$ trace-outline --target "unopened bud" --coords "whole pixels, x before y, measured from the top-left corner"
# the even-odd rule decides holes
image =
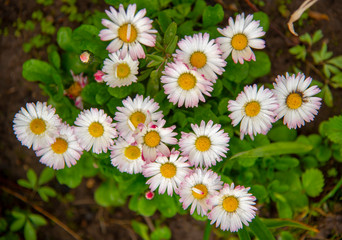
[[[92,54],[88,51],[84,51],[80,56],[80,60],[84,63],[86,64],[91,62],[92,56]]]
[[[151,191],[149,191],[145,193],[145,195],[146,199],[151,200],[154,198],[154,193]]]
[[[98,82],[103,82],[103,78],[102,78],[104,74],[102,71],[98,70],[94,75],[95,80]]]

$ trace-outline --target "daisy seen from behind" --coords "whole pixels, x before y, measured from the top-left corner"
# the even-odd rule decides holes
[[[203,216],[207,214],[207,211],[211,208],[207,203],[208,198],[213,195],[219,190],[223,187],[223,183],[220,178],[216,173],[211,170],[197,168],[184,178],[184,181],[182,181],[178,190],[178,193],[180,197],[179,201],[183,203],[183,208],[186,209],[191,205],[190,213],[193,214],[196,208],[198,214]]]
[[[217,78],[217,75],[221,75],[224,71],[224,67],[226,66],[226,62],[224,60],[221,55],[222,53],[218,46],[214,40],[210,40],[210,37],[208,33],[199,33],[192,36],[187,36],[183,39],[178,42],[178,46],[181,50],[177,49],[174,55],[178,61],[183,62],[190,66],[192,68],[196,68],[197,71],[205,76],[205,78],[215,83]]]
[[[174,125],[170,127],[164,128],[166,122],[164,119],[160,119],[155,122],[151,122],[146,125],[140,123],[138,127],[139,132],[134,135],[138,144],[142,144],[142,155],[144,160],[148,163],[155,161],[156,157],[157,157],[157,153],[161,153],[163,155],[167,157],[170,155],[170,151],[166,144],[170,144],[173,145],[177,143],[177,139],[174,136],[178,134],[172,130],[176,129]]]
[[[165,156],[161,154],[158,156],[154,162],[147,164],[143,167],[143,175],[148,178],[149,178],[146,183],[149,187],[152,192],[156,190],[159,186],[158,193],[163,194],[166,190],[168,195],[172,196],[175,189],[176,191],[177,189],[184,178],[190,171],[188,162],[186,157],[180,156],[179,152],[173,150],[169,157]]]
[[[321,91],[316,85],[309,87],[311,83],[312,79],[311,77],[305,78],[305,75],[301,73],[290,75],[286,72],[286,76],[278,76],[273,84],[274,86],[273,92],[278,100],[279,107],[276,111],[277,115],[276,119],[284,118],[283,122],[291,129],[303,126],[305,122],[309,122],[313,120],[315,115],[317,115],[319,109],[321,105],[321,98],[313,96]]]
[[[75,135],[74,134],[73,128],[66,124],[62,124],[56,137],[55,141],[51,144],[45,146],[36,151],[36,155],[40,157],[40,162],[56,170],[65,168],[65,163],[69,167],[76,164],[80,158],[82,154],[83,149],[79,144]]]
[[[156,35],[157,31],[152,28],[152,20],[147,17],[144,17],[146,13],[146,9],[142,9],[135,15],[136,9],[136,4],[132,4],[128,5],[126,13],[122,4],[120,4],[118,11],[112,7],[110,7],[110,11],[106,10],[106,13],[111,20],[102,19],[102,24],[109,29],[102,29],[99,35],[102,41],[107,41],[112,40],[112,42],[107,46],[107,50],[112,53],[117,51],[121,48],[120,57],[122,58],[129,54],[133,60],[140,58],[145,58],[145,54],[144,50],[141,45],[142,44],[151,47],[155,46],[156,39]]]
[[[162,73],[165,74],[161,77],[161,81],[163,84],[164,92],[168,95],[167,98],[174,104],[178,103],[178,107],[185,106],[186,108],[191,107],[197,107],[199,102],[200,101],[205,102],[205,99],[203,95],[211,96],[210,93],[213,89],[212,87],[213,83],[205,78],[200,73],[193,69],[189,69],[186,64],[178,61],[174,62],[168,63],[165,69]]]
[[[236,100],[229,100],[228,105],[228,110],[232,112],[229,116],[232,120],[232,124],[234,127],[241,122],[240,127],[240,137],[242,140],[247,133],[253,140],[256,133],[266,134],[272,126],[272,123],[275,122],[275,112],[278,107],[277,99],[273,95],[272,91],[262,86],[258,89],[256,83],[252,86],[245,86],[243,91],[237,96]]]
[[[16,113],[13,121],[13,129],[15,134],[17,138],[23,145],[36,150],[46,145],[48,145],[54,142],[57,134],[58,134],[58,129],[61,124],[61,120],[57,114],[55,114],[55,109],[51,105],[47,105],[46,102],[39,102],[35,103],[27,103],[26,108],[22,107],[18,113]]]
[[[251,48],[259,49],[263,49],[265,46],[265,41],[258,38],[265,35],[263,28],[259,26],[259,21],[253,20],[253,15],[248,15],[245,19],[244,13],[243,13],[236,16],[235,23],[232,17],[229,18],[227,27],[222,29],[218,28],[217,30],[224,36],[216,39],[216,43],[220,44],[220,48],[223,53],[222,55],[223,59],[227,58],[231,52],[233,61],[236,63],[238,62],[243,64],[245,59],[246,61],[255,60],[255,56]]]
[[[223,131],[220,124],[214,124],[211,119],[207,124],[202,119],[200,126],[196,124],[191,124],[191,128],[193,129],[194,133],[186,133],[182,132],[181,138],[179,142],[180,150],[183,156],[189,156],[189,161],[194,167],[201,166],[210,167],[218,162],[222,161],[222,157],[226,157],[225,153],[229,150],[228,145],[229,139],[228,134]]]
[[[70,71],[74,81],[73,83],[69,88],[65,90],[64,94],[69,97],[69,98],[74,100],[75,104],[76,107],[82,110],[83,108],[83,101],[81,95],[82,89],[88,84],[88,80],[87,76],[83,76],[83,73],[79,74],[80,75],[75,75],[71,69]]]
[[[132,83],[137,81],[137,78],[139,61],[133,59],[128,55],[121,59],[119,56],[120,52],[119,50],[118,52],[109,54],[109,58],[105,59],[104,64],[102,71],[104,74],[101,79],[106,82],[107,85],[113,88],[116,87],[127,86],[132,84]]]
[[[145,125],[152,121],[156,121],[164,117],[161,111],[157,111],[159,108],[159,104],[149,97],[149,96],[145,98],[141,95],[136,95],[134,99],[132,99],[129,97],[122,101],[124,107],[117,107],[117,111],[114,118],[118,122],[116,127],[119,132],[119,135],[123,137],[123,138],[127,138],[138,126],[141,123]]]
[[[110,147],[111,153],[111,161],[112,165],[116,167],[122,172],[126,172],[130,174],[135,174],[140,173],[142,172],[142,168],[145,163],[146,162],[142,160],[142,147],[134,142],[130,143],[123,139],[123,138],[120,137],[116,140],[114,145]]]
[[[102,109],[98,110],[97,108],[90,108],[92,109],[83,110],[78,116],[74,123],[75,125],[74,131],[81,146],[84,150],[89,151],[91,148],[93,152],[98,154],[103,152],[107,152],[109,146],[113,145],[114,141],[113,139],[117,136],[117,132],[115,128],[115,123],[112,122],[112,118],[105,113]]]
[[[216,227],[220,226],[221,229],[225,231],[237,232],[239,229],[243,228],[243,224],[248,226],[250,221],[255,217],[257,208],[253,206],[255,203],[256,198],[252,194],[248,192],[250,188],[246,188],[243,186],[238,186],[234,188],[234,183],[230,184],[224,184],[218,195],[211,196],[208,200],[208,204],[212,206],[212,210],[207,215],[209,220],[211,220],[210,224],[216,223]]]

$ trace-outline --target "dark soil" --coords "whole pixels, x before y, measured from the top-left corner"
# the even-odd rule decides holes
[[[46,101],[47,97],[42,95],[37,83],[27,82],[22,76],[22,66],[25,61],[31,58],[46,60],[46,49],[34,49],[29,53],[25,53],[22,49],[22,45],[40,31],[38,25],[33,32],[23,31],[20,37],[15,37],[13,24],[19,17],[24,21],[31,19],[31,13],[41,8],[45,16],[50,14],[56,27],[65,26],[77,27],[77,23],[71,23],[66,16],[58,10],[64,1],[56,0],[53,6],[47,7],[37,4],[35,0],[0,0],[0,29],[9,28],[8,36],[1,35],[0,46],[0,73],[2,77],[0,84],[0,120],[1,124],[0,133],[0,184],[28,198],[30,193],[17,185],[17,179],[26,178],[25,174],[29,167],[40,173],[44,167],[39,162],[33,151],[22,146],[13,133],[12,123],[15,113],[28,102]],[[84,239],[140,239],[130,227],[130,221],[134,219],[148,223],[150,219],[145,219],[131,211],[127,207],[115,208],[103,208],[96,205],[93,199],[93,193],[101,180],[95,179],[84,180],[82,185],[74,190],[61,185],[55,179],[50,185],[64,197],[47,203],[34,196],[34,203],[44,209],[63,222]],[[271,17],[271,26],[265,38],[267,45],[266,50],[272,60],[272,67],[271,74],[260,80],[266,83],[272,82],[278,74],[285,74],[296,61],[294,57],[287,50],[298,43],[298,38],[291,35],[288,30],[286,25],[288,18],[281,16],[278,10],[279,2],[292,2],[286,6],[292,12],[298,8],[302,0],[283,1],[264,0],[265,6],[259,8]],[[328,49],[334,52],[335,56],[342,54],[342,48],[338,46],[342,39],[342,0],[324,0],[315,4],[310,10],[329,16],[329,20],[310,18],[304,21],[302,27],[295,23],[296,30],[299,34],[312,33],[319,29],[323,31],[324,39],[328,44]],[[205,223],[196,221],[190,216],[177,216],[166,221],[172,232],[172,239],[202,239]],[[301,131],[306,134],[317,132],[319,123],[334,115],[341,113],[341,89],[333,90],[334,98],[334,107],[330,108],[323,105],[315,122],[306,125]],[[341,206],[338,206],[334,212],[315,223],[321,231],[318,239],[327,239],[332,229],[341,228]],[[59,226],[49,221],[49,225],[39,228],[38,239],[59,239],[70,240],[74,238]],[[1,190],[0,199],[0,217],[16,206],[36,212],[31,206]],[[232,15],[235,7],[241,12],[253,13],[253,8],[244,1],[208,1],[213,3],[220,2],[224,5],[227,17]],[[78,3],[79,11],[97,9],[103,12],[108,6],[102,2],[94,5],[93,0],[85,0]],[[313,72],[303,68],[306,74],[313,76],[316,80],[324,81]],[[67,201],[69,195],[75,196],[74,201]]]

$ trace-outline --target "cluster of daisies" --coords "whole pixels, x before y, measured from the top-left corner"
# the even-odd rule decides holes
[[[237,231],[242,227],[242,223],[247,225],[255,217],[255,197],[248,193],[249,188],[225,184],[220,180],[220,176],[209,168],[227,156],[229,138],[228,134],[224,132],[219,124],[215,124],[211,121],[206,123],[202,121],[200,125],[191,124],[192,132],[187,133],[182,132],[179,142],[176,138],[175,126],[165,127],[166,122],[158,105],[152,98],[138,95],[133,99],[129,97],[122,101],[123,106],[118,107],[113,119],[102,110],[94,108],[81,111],[72,126],[62,122],[52,106],[40,102],[34,103],[29,103],[15,115],[13,128],[18,139],[26,146],[33,149],[40,158],[40,162],[55,169],[59,169],[76,164],[84,151],[91,151],[97,154],[110,151],[110,160],[113,166],[117,167],[120,171],[135,174],[142,173],[147,179],[147,183],[152,192],[158,190],[159,194],[166,193],[171,196],[175,193],[179,195],[184,209],[190,208],[191,215],[196,210],[199,215],[205,215],[224,230]]]
[[[129,97],[122,101],[123,107],[118,107],[113,119],[102,110],[94,108],[82,110],[76,119],[73,126],[64,123],[55,112],[53,107],[41,102],[29,103],[15,115],[13,128],[18,139],[26,146],[34,150],[42,163],[55,169],[59,169],[76,164],[84,151],[91,151],[97,154],[110,151],[110,162],[121,171],[131,174],[142,173],[146,178],[151,192],[158,190],[159,195],[167,192],[168,195],[178,194],[184,209],[190,208],[191,215],[195,212],[208,218],[223,230],[238,231],[255,217],[255,197],[248,193],[249,188],[225,184],[221,181],[220,176],[209,168],[226,157],[230,140],[228,134],[221,129],[221,125],[203,121],[199,125],[191,124],[192,132],[182,132],[179,141],[176,137],[175,126],[165,127],[166,122],[157,102],[150,98],[138,95],[134,98]],[[251,15],[239,14],[234,21],[231,17],[226,28],[217,30],[224,36],[211,41],[208,33],[200,33],[188,36],[178,42],[178,48],[173,55],[173,61],[166,64],[161,80],[166,95],[171,103],[186,107],[197,107],[200,101],[205,102],[204,95],[209,96],[218,77],[223,73],[227,57],[231,54],[234,63],[255,60],[255,56],[251,48],[263,49],[266,41],[260,39],[265,33]],[[316,86],[309,87],[312,78],[305,78],[304,74],[292,75],[277,77],[273,90],[255,86],[246,86],[236,99],[228,101],[228,108],[233,126],[240,124],[240,135],[241,139],[248,134],[252,139],[257,133],[266,134],[276,120],[282,118],[289,128],[297,128],[312,120],[321,104],[321,99],[313,96],[321,90]],[[94,75],[96,81],[103,81],[111,87],[127,86],[137,81],[139,59],[145,58],[145,51],[141,44],[151,47],[155,47],[156,31],[152,29],[152,20],[146,17],[146,9],[141,10],[136,14],[136,4],[128,5],[127,12],[121,4],[118,11],[112,7],[106,12],[110,20],[103,19],[101,23],[109,29],[101,30],[99,35],[103,41],[112,40],[107,49],[110,53],[103,63],[103,68]],[[82,75],[76,77],[72,72],[74,84],[65,93],[76,101],[86,82]],[[83,53],[81,60],[90,57]]]

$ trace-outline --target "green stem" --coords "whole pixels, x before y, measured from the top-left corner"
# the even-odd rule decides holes
[[[240,240],[251,240],[250,236],[247,230],[246,231],[246,226],[243,227],[245,228],[243,228],[238,231],[238,235]]]
[[[212,225],[210,224],[210,220],[207,220],[207,221],[204,232],[203,239],[204,240],[209,240],[210,238]]]
[[[337,191],[338,190],[339,190],[342,184],[342,178],[341,178],[334,188],[326,195],[325,196],[319,203],[319,206],[329,199],[330,198],[334,196]]]

